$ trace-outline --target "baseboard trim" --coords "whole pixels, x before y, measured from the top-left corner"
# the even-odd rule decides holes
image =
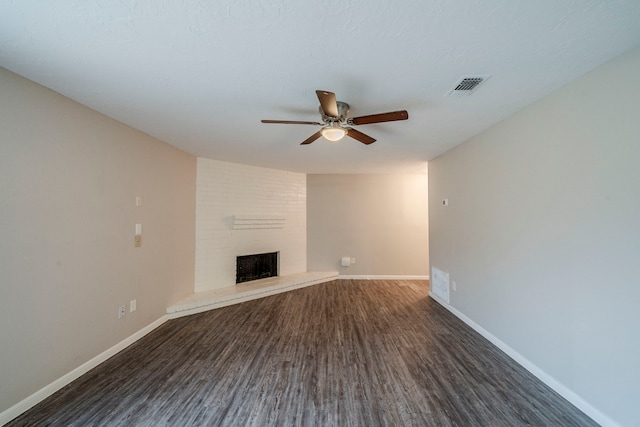
[[[96,367],[105,361],[141,338],[167,321],[168,317],[165,315],[103,352],[49,384],[1,413],[0,414],[0,426],[9,422],[56,392],[90,370]]]
[[[603,427],[619,427],[621,426],[609,417],[594,407],[570,389],[523,356],[501,340],[486,330],[478,324],[458,310],[435,295],[430,291],[429,296],[501,350],[516,362],[579,409]]]
[[[339,275],[336,279],[355,280],[429,280],[429,275]]]

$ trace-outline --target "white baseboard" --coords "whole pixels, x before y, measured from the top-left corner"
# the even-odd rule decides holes
[[[570,389],[545,372],[540,368],[512,348],[455,308],[430,292],[429,296],[485,338],[505,353],[516,362],[575,406],[603,427],[620,427],[620,425],[590,404]]]
[[[5,424],[17,417],[43,400],[108,359],[135,342],[164,323],[168,320],[167,315],[162,317],[98,355],[51,383],[1,413],[0,414],[0,426]]]
[[[338,275],[337,279],[365,280],[429,280],[429,275]]]

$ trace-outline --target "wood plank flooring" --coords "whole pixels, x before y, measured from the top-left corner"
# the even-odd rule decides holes
[[[12,421],[9,426],[415,426],[594,426],[598,425],[498,350],[469,327],[428,297],[428,281],[369,281],[339,280],[207,312],[172,320]]]

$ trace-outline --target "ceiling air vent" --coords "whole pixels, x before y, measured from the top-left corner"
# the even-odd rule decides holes
[[[451,90],[447,94],[446,96],[466,96],[471,94],[485,81],[491,76],[487,75],[476,75],[474,76],[465,76],[461,77]]]

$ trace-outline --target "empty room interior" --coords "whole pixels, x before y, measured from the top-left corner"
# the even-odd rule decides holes
[[[238,2],[123,1],[45,2],[25,0],[0,4],[0,425],[563,425],[640,426],[640,167],[640,3],[635,0],[546,0],[535,2],[414,0]]]

